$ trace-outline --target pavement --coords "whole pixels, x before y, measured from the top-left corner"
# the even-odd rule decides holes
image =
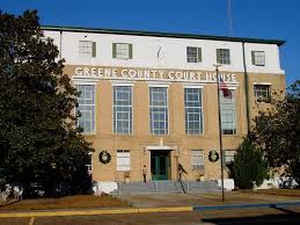
[[[300,197],[282,196],[277,196],[252,192],[251,193],[233,192],[225,192],[225,202],[222,202],[221,193],[207,193],[193,194],[171,193],[123,195],[118,197],[129,202],[130,207],[126,208],[106,208],[78,209],[38,210],[16,211],[0,210],[0,224],[7,225],[100,225],[148,225],[152,224],[167,225],[172,225],[176,224],[185,225],[207,225],[246,224],[259,225],[300,224]]]
[[[279,196],[257,193],[226,192],[224,203],[221,199],[221,193],[211,193],[189,194],[178,193],[150,194],[123,195],[118,197],[129,202],[130,207],[126,208],[113,208],[109,209],[105,208],[81,209],[61,210],[41,210],[19,211],[0,211],[0,218],[21,218],[44,217],[71,216],[87,216],[100,215],[133,214],[156,213],[165,213],[188,212],[214,210],[230,210],[268,208],[277,209],[291,207],[300,207],[300,197],[297,198],[289,196]]]
[[[220,192],[216,193],[203,193],[191,194],[177,193],[143,194],[131,194],[119,196],[122,200],[128,201],[132,207],[141,208],[153,208],[166,207],[199,206],[223,206],[236,204],[240,205],[247,204],[276,204],[282,202],[295,202],[300,201],[300,197],[284,196],[266,194],[251,192],[252,193],[236,192],[225,192],[225,202],[222,201],[222,197]]]

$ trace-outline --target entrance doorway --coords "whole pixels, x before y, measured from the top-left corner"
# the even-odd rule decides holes
[[[170,151],[153,150],[152,152],[151,150],[151,166],[152,180],[168,180],[170,175]]]

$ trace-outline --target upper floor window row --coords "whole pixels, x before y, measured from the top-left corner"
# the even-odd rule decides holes
[[[263,51],[251,51],[252,63],[252,65],[259,66],[265,66],[265,52]]]
[[[79,56],[84,57],[88,57],[86,58],[92,57],[96,57],[96,42],[88,41],[79,41]]]
[[[112,46],[112,54],[113,58],[122,59],[132,59],[132,44],[126,43],[113,43]]]
[[[190,63],[194,63],[201,62],[202,60],[202,49],[198,47],[187,47],[186,52],[187,50],[187,62]]]
[[[112,56],[113,58],[122,59],[132,59],[132,48],[133,50],[132,44],[126,43],[113,43],[112,46]],[[80,57],[89,58],[95,58],[96,56],[96,42],[88,41],[79,41],[79,55]]]
[[[217,58],[217,63],[220,64],[229,64],[231,63],[230,58],[230,50],[228,49],[218,49],[216,50]]]
[[[112,43],[112,58],[129,60],[133,58],[133,45],[130,43]],[[85,41],[79,41],[79,56],[87,58],[92,58],[96,57],[96,42],[89,41],[83,40]],[[202,47],[188,46],[186,48],[186,63],[199,63],[203,61]],[[226,65],[231,65],[231,58],[230,49],[226,48],[217,48],[216,51],[216,63]],[[252,65],[259,66],[265,66],[265,51],[251,51],[251,57]]]

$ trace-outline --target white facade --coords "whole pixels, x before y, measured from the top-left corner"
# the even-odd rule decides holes
[[[244,72],[243,59],[243,53],[242,42],[223,41],[219,40],[197,39],[147,36],[99,33],[93,33],[81,31],[60,31],[44,30],[45,37],[50,37],[59,48],[61,52],[61,57],[65,59],[67,65],[95,65],[123,67],[145,67],[161,69],[166,69],[201,70],[214,71],[216,62],[216,49],[221,48],[230,49],[230,58],[231,64],[221,66],[220,71]],[[245,50],[246,66],[247,72],[254,73],[261,73],[282,74],[285,72],[280,68],[279,47],[277,44],[262,43],[249,43],[245,40]],[[130,43],[133,47],[133,58],[128,60],[112,58],[112,43]],[[79,56],[79,42],[84,40],[96,42],[96,57],[87,58]],[[200,47],[202,50],[202,61],[197,63],[187,63],[186,49],[188,46],[195,47]],[[251,64],[251,51],[265,51],[265,66],[256,66]]]

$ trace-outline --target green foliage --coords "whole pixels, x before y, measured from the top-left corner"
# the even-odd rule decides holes
[[[300,156],[300,85],[300,81],[295,81],[287,90],[287,96],[281,99],[282,93],[273,93],[272,104],[267,110],[261,109],[255,121],[255,126],[252,130],[256,137],[256,144],[263,150],[265,158],[266,158],[270,166],[275,169],[283,166],[285,170],[282,175],[285,176],[291,176],[295,178],[296,174],[300,174],[293,172],[298,160]]]
[[[21,16],[16,16],[0,12],[0,135],[0,186],[6,183],[13,184],[18,184],[23,186],[27,195],[34,192],[33,188],[38,188],[46,192],[46,195],[51,196],[65,194],[72,194],[83,191],[84,184],[89,184],[89,176],[85,165],[88,159],[88,152],[92,150],[90,146],[84,139],[76,125],[77,115],[73,111],[77,104],[78,91],[71,86],[69,77],[63,73],[63,60],[58,60],[58,50],[52,40],[44,38],[40,28],[36,11],[27,11]]]
[[[263,158],[263,154],[261,151],[257,150],[251,136],[250,135],[244,139],[243,143],[240,146],[235,156],[232,168],[233,168],[232,174],[236,185],[241,189],[252,189],[254,182],[258,187],[262,184],[265,178],[268,178],[268,169],[267,162]]]

